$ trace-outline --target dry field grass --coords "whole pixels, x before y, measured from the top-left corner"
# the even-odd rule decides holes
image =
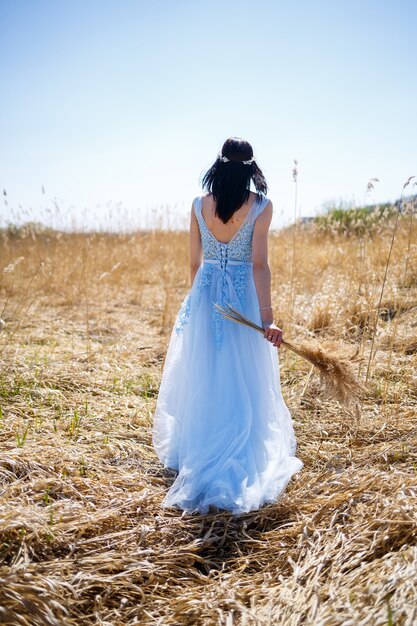
[[[279,354],[283,394],[293,416],[299,456],[305,463],[278,502],[236,519],[229,515],[181,516],[178,511],[159,508],[172,475],[159,464],[151,443],[152,416],[167,343],[179,305],[188,288],[187,233],[147,232],[130,235],[3,232],[1,240],[0,342],[2,357],[0,380],[0,623],[39,626],[160,624],[245,625],[407,625],[417,624],[417,373],[417,234],[409,215],[399,220],[380,308],[379,301],[394,224],[393,218],[361,236],[301,227],[271,233],[270,248],[274,303],[285,338],[293,342],[311,337],[351,355],[356,374],[365,381],[373,341],[373,356],[368,373],[367,390],[355,412],[324,396],[318,379],[308,363],[281,347]]]

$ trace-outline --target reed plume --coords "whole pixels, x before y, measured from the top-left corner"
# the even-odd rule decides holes
[[[354,372],[348,359],[343,355],[337,353],[337,350],[327,351],[316,341],[304,341],[297,346],[283,339],[280,344],[307,360],[315,366],[325,389],[326,394],[332,396],[342,404],[347,405],[358,400],[360,392],[365,391],[366,387],[358,380]],[[231,304],[227,303],[225,308],[217,304],[214,305],[225,318],[240,324],[253,328],[264,335],[264,329],[251,320],[247,318]]]

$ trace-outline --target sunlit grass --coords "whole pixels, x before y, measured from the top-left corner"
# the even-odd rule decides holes
[[[417,433],[416,400],[417,233],[408,211],[400,214],[393,239],[396,214],[383,216],[367,227],[336,228],[332,221],[302,224],[270,233],[270,259],[276,320],[288,341],[316,338],[321,342],[336,342],[341,350],[358,354],[353,363],[356,375],[364,382],[372,341],[375,349],[358,416],[326,396],[317,376],[304,359],[280,348],[282,393],[294,420],[299,456],[306,464],[277,503],[236,519],[226,515],[181,517],[181,513],[159,508],[173,474],[162,469],[151,444],[152,417],[168,340],[181,301],[189,287],[187,232],[152,230],[127,234],[73,233],[27,228],[1,232],[0,325],[0,480],[2,485],[0,529],[0,622],[8,624],[243,624],[247,625],[274,624],[408,623],[416,602],[413,582],[417,565]]]

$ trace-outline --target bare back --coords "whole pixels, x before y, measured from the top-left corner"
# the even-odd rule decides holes
[[[225,243],[230,242],[243,223],[251,207],[256,200],[256,194],[250,190],[249,198],[233,215],[225,225],[215,214],[215,208],[216,204],[211,193],[203,196],[202,205],[202,215],[207,226],[210,231],[218,241]]]

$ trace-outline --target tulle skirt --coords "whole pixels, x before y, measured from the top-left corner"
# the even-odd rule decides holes
[[[294,474],[304,466],[303,462],[295,456],[296,442],[291,416],[281,393],[278,350],[257,331],[223,318],[213,304],[230,302],[245,315],[261,325],[259,306],[251,263],[229,262],[226,269],[220,262],[205,261],[200,267],[178,313],[168,347],[153,421],[153,444],[159,458],[165,467],[176,470],[176,478],[163,499],[162,506],[178,508],[188,512],[206,513],[211,505],[238,514],[257,509],[266,503],[276,501]]]

